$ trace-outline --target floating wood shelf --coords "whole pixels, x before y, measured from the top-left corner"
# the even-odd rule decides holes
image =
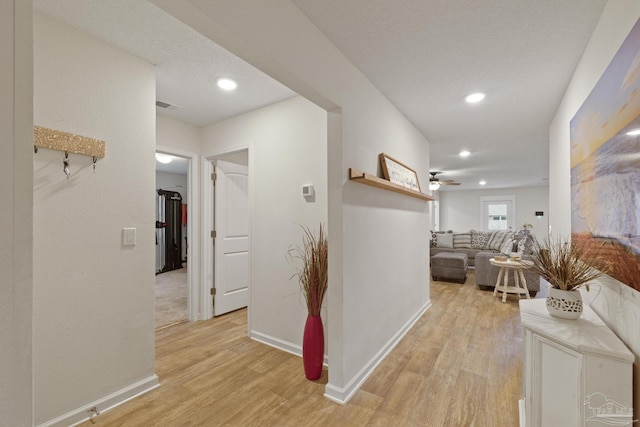
[[[353,181],[402,194],[412,197],[427,201],[433,201],[434,198],[424,193],[406,188],[402,186],[376,176],[365,173],[353,168],[349,168],[349,179]]]

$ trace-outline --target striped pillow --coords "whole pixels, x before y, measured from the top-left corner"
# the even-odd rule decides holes
[[[513,238],[513,233],[509,231],[495,231],[492,235],[488,242],[487,247],[492,250],[501,251],[506,240],[507,241],[511,241]]]
[[[454,233],[453,236],[453,247],[456,248],[471,248],[471,233]]]

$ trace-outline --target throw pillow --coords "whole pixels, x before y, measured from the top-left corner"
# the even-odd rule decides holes
[[[512,252],[516,252],[516,250],[513,250],[514,243],[513,236],[510,236],[504,240],[502,245],[499,250],[502,254],[509,254]],[[517,250],[517,246],[516,244],[516,248]]]
[[[488,247],[488,243],[491,236],[492,232],[483,232],[471,230],[471,249],[485,249]]]
[[[501,248],[503,247],[505,240],[511,241],[512,239],[513,233],[509,231],[495,231],[492,235],[488,243],[487,247],[493,250],[502,252]],[[509,251],[505,253],[509,253]]]
[[[437,245],[437,235],[443,232],[438,232],[431,230],[431,235],[430,246],[432,247],[436,247]]]
[[[527,236],[519,240],[518,245],[518,252],[522,253],[523,254],[531,254],[533,251],[533,242],[531,238]]]
[[[453,247],[458,248],[471,248],[471,233],[454,233],[453,236]]]
[[[453,248],[453,234],[449,233],[444,233],[442,234],[437,234],[437,247],[440,248]]]

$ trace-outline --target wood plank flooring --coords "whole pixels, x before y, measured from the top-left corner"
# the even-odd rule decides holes
[[[491,292],[478,290],[472,272],[465,283],[431,282],[431,296],[433,305],[377,369],[347,405],[336,404],[323,397],[327,376],[326,367],[320,380],[313,382],[305,380],[300,358],[253,341],[246,337],[246,310],[241,310],[210,321],[180,324],[157,332],[156,351],[156,371],[162,384],[159,388],[94,418],[95,424],[86,421],[83,426],[393,426],[463,426],[512,427],[518,425],[518,400],[521,393],[522,337],[517,298],[511,295],[504,305]]]

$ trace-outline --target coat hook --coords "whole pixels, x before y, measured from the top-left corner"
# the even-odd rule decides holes
[[[68,180],[70,176],[69,161],[68,157],[68,153],[66,150],[65,152],[65,156],[63,162],[63,171],[67,177]]]
[[[95,173],[97,158],[96,156],[92,156],[93,165],[93,169],[94,173]]]
[[[38,153],[38,148],[35,144],[34,147],[34,153],[38,154],[36,153]]]

